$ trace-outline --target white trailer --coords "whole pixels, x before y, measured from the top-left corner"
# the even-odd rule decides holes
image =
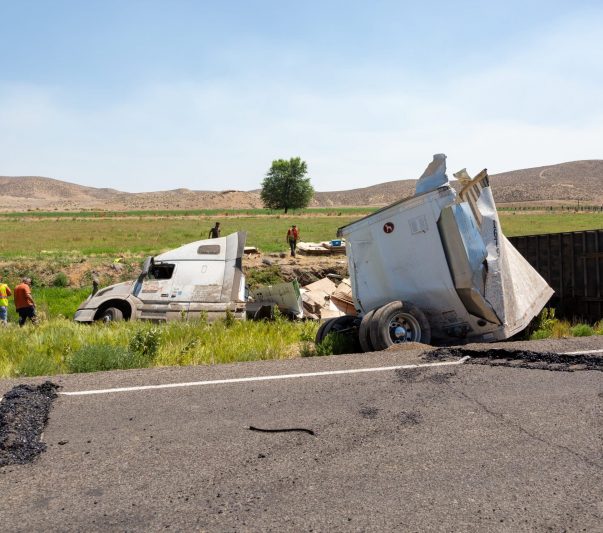
[[[417,183],[417,195],[398,201],[372,214],[339,229],[338,236],[346,238],[346,251],[355,307],[361,319],[349,316],[330,320],[319,331],[319,342],[329,331],[356,330],[363,351],[382,350],[393,344],[411,341],[439,344],[455,344],[467,342],[490,342],[506,339],[525,328],[544,306],[554,292],[544,280],[515,249],[502,233],[486,170],[471,180],[464,170],[456,174],[462,186],[460,193],[456,194],[445,173],[445,156],[438,153]]]

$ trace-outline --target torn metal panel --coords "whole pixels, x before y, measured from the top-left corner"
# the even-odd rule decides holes
[[[297,318],[303,318],[303,306],[301,294],[298,282],[294,281],[292,282],[260,287],[249,292],[253,301],[247,304],[248,310],[251,311],[256,308],[258,309],[263,306],[273,304],[277,306],[281,312],[292,315]]]
[[[435,154],[431,163],[427,167],[417,182],[416,187],[416,196],[435,190],[440,187],[447,185],[449,181],[446,172],[446,154]]]
[[[467,204],[457,204],[443,208],[438,225],[448,263],[458,295],[468,311],[475,316],[496,324],[502,323],[492,307],[485,298],[486,263],[487,251],[476,222],[470,208]]]
[[[490,187],[481,187],[485,181],[481,180],[479,195],[474,204],[482,216],[481,233],[488,251],[487,261],[489,274],[486,278],[485,296],[503,322],[503,329],[500,338],[507,338],[525,328],[533,317],[537,315],[551,297],[554,292],[540,275],[518,252],[502,233],[498,216]]]

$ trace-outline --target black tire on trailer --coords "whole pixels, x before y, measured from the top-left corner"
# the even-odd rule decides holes
[[[373,314],[368,325],[368,337],[370,340],[373,350],[374,351],[378,351],[384,349],[380,347],[379,338],[379,318],[382,310],[389,305],[389,303],[381,307],[375,309]]]
[[[121,310],[115,307],[109,307],[101,314],[99,319],[105,323],[112,322],[123,321],[123,314]]]
[[[325,330],[328,326],[330,330],[330,325],[334,318],[331,318],[326,320],[320,325],[315,338],[315,344],[317,345],[321,343],[325,339],[326,335]]]
[[[352,351],[346,353],[357,353],[361,351],[361,347],[359,343],[359,338],[358,334],[360,322],[359,316],[353,315],[344,315],[334,319],[330,326],[324,330],[324,336],[325,336],[331,333],[337,333],[346,336],[352,343],[348,346]]]
[[[371,321],[374,314],[376,310],[372,310],[366,313],[362,319],[359,330],[359,341],[363,352],[371,352],[375,350],[372,343],[369,330]]]
[[[316,337],[317,340],[316,344],[320,344],[329,334],[334,333],[341,334],[351,340],[351,344],[347,347],[351,350],[344,353],[357,353],[361,351],[361,347],[359,343],[358,334],[360,319],[355,315],[344,315],[327,320],[319,330]]]
[[[395,344],[401,344],[407,342],[418,342],[429,344],[431,340],[431,330],[430,325],[424,313],[415,305],[410,302],[394,301],[382,307],[374,316],[371,325],[371,339],[376,349],[383,350]]]

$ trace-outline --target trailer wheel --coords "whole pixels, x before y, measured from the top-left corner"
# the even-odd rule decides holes
[[[346,353],[352,353],[359,352],[361,348],[358,341],[358,332],[360,320],[356,315],[345,315],[330,319],[323,323],[319,329],[316,336],[316,344],[320,344],[326,337],[329,333],[336,333],[347,336],[351,341],[350,345],[346,347],[352,351]]]
[[[394,301],[379,309],[372,318],[370,330],[371,339],[376,349],[383,350],[392,345],[408,342],[421,342],[427,344],[431,341],[431,329],[425,314],[416,306],[409,302]]]
[[[359,330],[359,341],[363,352],[371,352],[375,350],[370,337],[370,326],[372,318],[376,310],[372,310],[365,314],[362,319]]]
[[[123,321],[123,314],[121,310],[115,307],[109,307],[100,315],[100,320],[106,323],[111,322]]]
[[[332,318],[326,320],[320,325],[315,338],[315,344],[319,344],[323,341],[331,326],[331,323],[336,319]],[[326,332],[324,331],[327,330]]]

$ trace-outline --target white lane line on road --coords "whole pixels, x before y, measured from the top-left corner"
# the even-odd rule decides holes
[[[577,355],[595,353],[603,353],[603,349],[598,349],[594,350],[586,350],[570,352],[564,352],[560,354],[562,355]]]
[[[465,362],[470,356],[466,356],[457,361],[393,366],[384,367],[362,368],[292,374],[261,376],[202,381],[128,387],[67,392],[60,392],[61,395],[76,396],[147,390],[186,387],[212,385],[276,380],[338,375],[353,374],[372,372],[393,371],[391,370],[431,367],[459,365]]]

